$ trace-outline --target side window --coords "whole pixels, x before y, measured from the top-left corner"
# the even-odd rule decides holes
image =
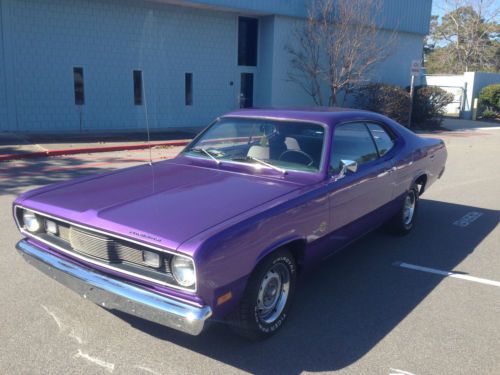
[[[371,123],[366,123],[374,139],[380,156],[385,155],[394,145],[394,140],[388,132],[381,126],[377,124]]]
[[[377,150],[370,134],[364,123],[349,123],[338,125],[335,129],[333,138],[332,151],[330,161],[330,167],[332,172],[337,173],[342,169],[340,163],[342,159],[355,161],[360,165],[376,159],[378,158]]]

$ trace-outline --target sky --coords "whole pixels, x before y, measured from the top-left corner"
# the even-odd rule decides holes
[[[446,0],[432,0],[432,15],[437,15],[441,17],[445,13],[446,5]],[[500,0],[469,0],[472,2],[482,1],[486,4],[488,4],[491,9],[500,9]],[[464,3],[468,0],[463,0]]]

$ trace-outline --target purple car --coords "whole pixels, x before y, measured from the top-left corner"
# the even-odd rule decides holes
[[[385,116],[359,110],[267,110],[254,109],[232,112],[217,119],[191,142],[176,158],[47,186],[25,193],[14,202],[13,211],[18,227],[25,237],[16,247],[31,265],[106,309],[119,310],[194,335],[199,334],[210,319],[224,320],[239,333],[251,339],[265,338],[278,331],[287,318],[299,275],[361,236],[385,223],[396,233],[405,234],[412,230],[418,209],[419,196],[443,174],[447,155],[444,143],[439,139],[422,138]]]

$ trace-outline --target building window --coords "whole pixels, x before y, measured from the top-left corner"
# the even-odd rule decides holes
[[[254,83],[254,75],[251,73],[241,73],[240,90],[240,108],[249,108],[253,107]]]
[[[186,73],[185,76],[185,106],[189,106],[193,105],[193,77],[192,73]]]
[[[75,101],[75,105],[84,105],[85,100],[84,93],[84,81],[83,68],[81,67],[74,67],[73,71],[74,75],[74,89]]]
[[[252,18],[240,17],[238,25],[238,65],[243,66],[256,66],[257,64],[258,33],[258,19]]]
[[[134,70],[133,73],[133,77],[134,97],[134,101],[135,105],[142,105],[143,99],[143,86],[142,71],[138,70]]]

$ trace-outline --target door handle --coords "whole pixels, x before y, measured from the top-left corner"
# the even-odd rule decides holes
[[[379,177],[383,177],[388,175],[394,172],[395,170],[396,172],[396,168],[394,167],[390,168],[385,170],[381,173],[376,176]]]

